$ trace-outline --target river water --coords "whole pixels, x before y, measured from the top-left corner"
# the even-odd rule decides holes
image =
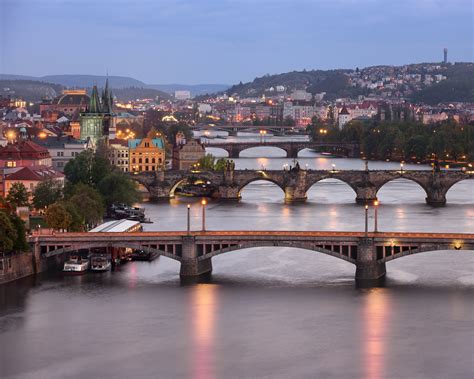
[[[179,263],[162,257],[152,262],[132,262],[111,273],[69,277],[51,273],[0,286],[0,378],[330,378],[472,378],[474,373],[474,253],[466,251],[449,251],[425,253],[387,263],[387,279],[385,288],[356,289],[354,285],[354,265],[328,256],[293,248],[253,248],[213,257],[214,272],[209,283],[186,285],[179,283]],[[207,229],[288,230],[363,230],[363,207],[354,204],[355,194],[346,184],[329,180],[313,185],[306,204],[285,205],[281,189],[271,183],[255,181],[244,188],[240,203],[209,203],[206,214]],[[427,207],[423,190],[414,183],[401,180],[388,183],[379,191],[379,230],[387,231],[474,232],[474,183],[467,181],[455,185],[448,193],[448,205],[441,208]],[[201,209],[197,200],[175,199],[167,203],[145,204],[147,214],[155,223],[145,225],[145,230],[183,230],[186,226],[186,204],[192,202],[192,227],[199,230]],[[285,164],[294,164],[291,159],[283,158],[280,149],[260,147],[245,151],[236,162],[236,168],[280,168]],[[309,151],[302,151],[299,160],[301,167],[335,169],[363,169],[363,161],[322,157]],[[369,168],[398,169],[399,163],[371,162]],[[406,165],[406,169],[423,167]],[[224,153],[214,149],[216,155]]]

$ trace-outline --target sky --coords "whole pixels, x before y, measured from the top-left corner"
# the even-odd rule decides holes
[[[366,67],[380,64],[399,65],[409,63],[441,61],[444,47],[448,48],[449,61],[474,61],[474,2],[470,0],[8,0],[0,0],[0,73],[38,76],[57,74],[81,74],[130,76],[150,84],[184,83],[188,84],[215,83],[229,84],[250,81],[259,76],[298,70]]]

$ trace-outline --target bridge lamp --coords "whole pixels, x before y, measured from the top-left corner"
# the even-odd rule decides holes
[[[368,236],[368,212],[369,206],[367,205],[365,205],[365,236]]]
[[[402,161],[400,164],[400,170],[402,174],[403,172],[404,164]]]
[[[190,232],[190,209],[191,207],[189,203],[187,206],[187,233],[189,236]]]
[[[202,206],[202,231],[204,231],[206,230],[205,223],[205,212],[207,201],[204,199],[203,198],[201,202]]]
[[[378,207],[379,203],[378,200],[375,200],[374,203],[374,232],[377,233],[378,231]]]
[[[332,172],[335,172],[335,169],[336,165],[334,164],[332,164]]]
[[[459,241],[455,241],[454,244],[454,249],[456,250],[460,250],[462,247],[462,243]]]

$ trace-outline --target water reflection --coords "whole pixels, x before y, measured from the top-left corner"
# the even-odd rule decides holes
[[[362,323],[363,337],[363,363],[365,375],[364,377],[368,379],[378,379],[384,377],[386,366],[385,357],[387,356],[388,334],[390,309],[390,302],[385,289],[378,288],[367,291],[364,301]]]
[[[194,379],[211,379],[216,377],[214,360],[216,356],[215,346],[216,342],[216,336],[215,332],[216,326],[216,311],[218,307],[217,291],[218,286],[210,284],[199,284],[192,287],[190,297],[191,311],[190,315],[192,334],[192,368],[191,372]]]

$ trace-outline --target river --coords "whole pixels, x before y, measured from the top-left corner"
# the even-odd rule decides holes
[[[0,286],[0,378],[190,378],[203,379],[232,378],[471,378],[474,374],[474,253],[466,251],[446,251],[421,254],[388,262],[385,288],[356,289],[354,285],[354,265],[325,255],[292,248],[254,248],[213,257],[213,273],[210,283],[187,285],[179,283],[179,263],[162,257],[152,262],[131,262],[115,272],[72,277],[51,273]],[[254,182],[244,188],[240,203],[209,202],[206,213],[208,229],[287,230],[362,230],[364,226],[363,207],[355,204],[355,193],[344,183],[328,180],[312,186],[305,204],[285,205],[282,190],[269,182]],[[379,191],[379,229],[385,231],[474,232],[474,182],[466,181],[455,185],[448,193],[446,207],[434,208],[426,205],[424,191],[415,183],[399,180],[387,184]],[[200,229],[200,205],[197,200],[175,199],[167,203],[145,203],[146,213],[155,223],[145,225],[145,230],[183,230],[186,226],[186,204],[192,202],[192,229]],[[275,148],[259,147],[244,152],[236,162],[236,168],[277,168],[294,163]],[[364,163],[358,160],[325,157],[304,150],[298,160],[302,167],[329,169],[363,169]],[[399,169],[399,163],[370,162],[369,168]],[[416,165],[405,165],[405,169],[423,167]]]

